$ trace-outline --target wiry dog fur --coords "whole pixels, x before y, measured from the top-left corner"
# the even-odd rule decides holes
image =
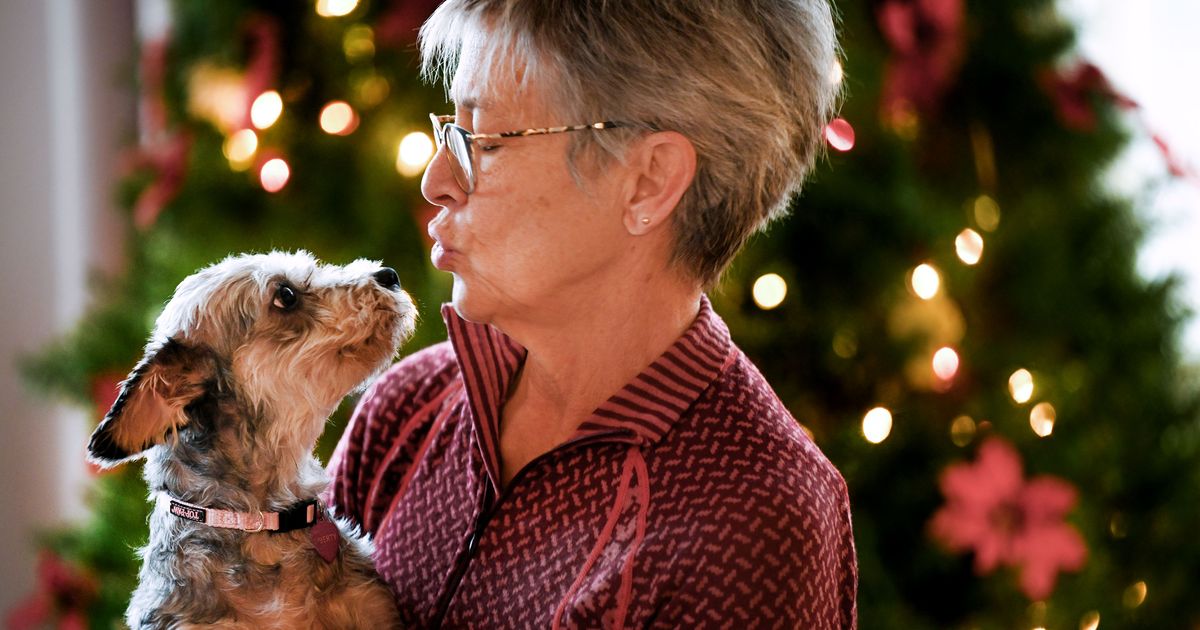
[[[154,507],[138,585],[125,616],[131,628],[177,628],[207,626],[261,630],[268,628],[389,628],[397,625],[393,597],[373,572],[370,543],[344,522],[337,522],[342,538],[338,557],[329,564],[317,554],[306,529],[277,533],[218,528],[185,520],[168,513],[169,497],[206,507],[242,512],[280,512],[301,501],[317,498],[329,482],[312,450],[330,414],[348,393],[363,386],[389,366],[402,340],[412,332],[415,311],[409,297],[394,284],[395,274],[366,259],[344,266],[322,265],[306,252],[232,256],[185,279],[159,317],[143,358],[122,386],[121,394],[89,442],[89,458],[106,467],[144,456],[146,477]]]

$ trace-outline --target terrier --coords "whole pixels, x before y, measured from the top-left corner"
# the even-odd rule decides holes
[[[393,270],[362,259],[345,266],[327,265],[302,252],[232,256],[183,280],[159,317],[142,359],[123,383],[117,400],[90,438],[88,459],[106,468],[145,456],[144,474],[153,504],[148,544],[139,552],[144,561],[125,618],[131,629],[206,626],[260,630],[271,628],[390,628],[398,625],[393,596],[374,571],[371,543],[346,521],[332,521],[319,497],[329,482],[312,450],[328,418],[346,394],[361,390],[392,363],[399,346],[414,330],[415,309]]]

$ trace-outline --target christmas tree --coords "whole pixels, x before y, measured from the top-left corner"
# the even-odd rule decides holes
[[[1134,259],[1143,228],[1132,203],[1107,193],[1100,178],[1131,132],[1121,120],[1131,103],[1072,53],[1073,32],[1047,0],[884,0],[840,3],[844,62],[829,72],[848,94],[841,115],[825,130],[831,151],[786,218],[752,241],[713,294],[714,306],[797,418],[847,478],[860,565],[860,621],[863,628],[1186,627],[1200,624],[1200,602],[1189,596],[1200,573],[1200,511],[1194,504],[1200,481],[1200,389],[1179,358],[1180,311],[1171,281],[1148,282],[1136,275]],[[122,195],[129,210],[128,275],[107,280],[87,325],[25,363],[31,384],[97,408],[97,420],[137,358],[158,311],[182,277],[233,252],[304,248],[333,263],[369,256],[394,266],[420,306],[423,322],[407,353],[444,338],[437,306],[448,297],[448,279],[430,269],[423,227],[431,211],[418,192],[417,177],[431,152],[426,112],[445,110],[444,94],[416,79],[415,30],[437,3],[428,1],[176,2],[170,36],[142,43],[139,73],[143,130]],[[119,617],[137,577],[133,549],[145,541],[146,492],[136,465],[96,477],[92,519],[68,531],[46,533],[43,589],[9,620],[81,619],[103,628]],[[345,402],[317,450],[326,458],[354,401]]]

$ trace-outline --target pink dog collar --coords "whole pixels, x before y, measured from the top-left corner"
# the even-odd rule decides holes
[[[203,507],[168,497],[169,503],[169,512],[182,519],[215,527],[237,529],[249,532],[269,531],[276,532],[284,532],[309,527],[316,523],[324,513],[324,509],[316,499],[301,502],[282,512],[237,512]]]

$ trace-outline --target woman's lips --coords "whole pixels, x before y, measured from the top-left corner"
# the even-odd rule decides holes
[[[458,256],[458,252],[453,249],[445,247],[439,242],[435,242],[431,250],[431,260],[434,267],[440,270],[448,271]]]

